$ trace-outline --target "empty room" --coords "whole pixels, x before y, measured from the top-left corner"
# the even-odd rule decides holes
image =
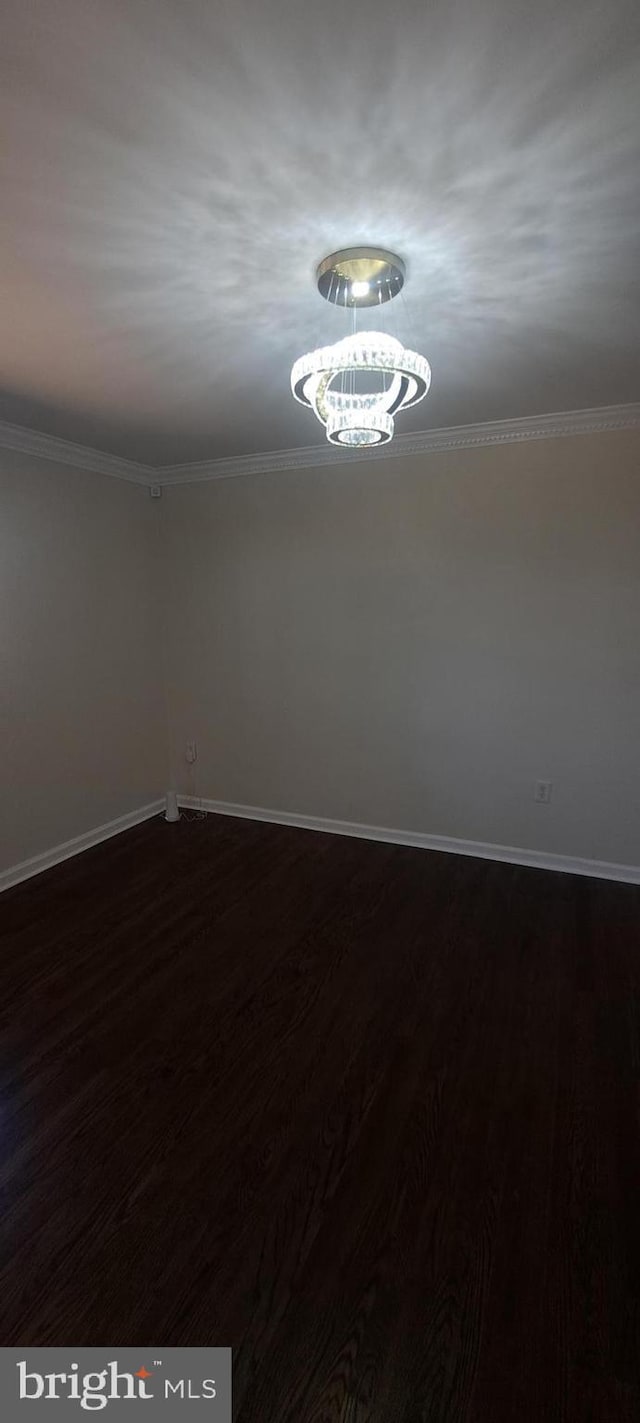
[[[0,604],[0,1414],[68,1421],[94,1411],[232,1423],[637,1423],[640,1412],[640,12],[633,0],[398,0],[352,0],[4,0],[1,49]]]

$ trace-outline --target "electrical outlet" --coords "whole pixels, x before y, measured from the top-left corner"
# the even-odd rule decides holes
[[[546,781],[540,780],[535,783],[534,796],[535,802],[542,804],[549,804],[552,798],[553,784],[551,781]]]
[[[185,756],[187,763],[192,764],[197,760],[197,747],[195,741],[186,741]]]

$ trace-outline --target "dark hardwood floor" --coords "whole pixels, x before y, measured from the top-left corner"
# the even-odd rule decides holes
[[[2,896],[0,1113],[2,1191],[1,1344],[233,1345],[236,1423],[638,1423],[640,1411],[640,888],[223,818],[201,822],[148,822]]]

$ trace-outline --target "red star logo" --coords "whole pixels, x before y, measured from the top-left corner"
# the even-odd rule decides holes
[[[143,1366],[142,1368],[137,1371],[135,1376],[140,1378],[144,1380],[151,1377],[151,1373]]]

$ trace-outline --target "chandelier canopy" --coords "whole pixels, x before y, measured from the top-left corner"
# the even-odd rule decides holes
[[[326,429],[330,443],[353,448],[388,443],[394,435],[394,415],[422,400],[429,390],[431,375],[429,364],[424,357],[403,347],[400,341],[383,332],[369,330],[357,333],[355,329],[357,308],[361,306],[380,306],[398,294],[404,283],[404,266],[400,259],[380,249],[360,248],[333,254],[321,263],[316,274],[319,292],[333,304],[350,307],[353,311],[354,332],[333,345],[322,347],[299,358],[294,364],[291,374],[291,388],[296,399],[313,410]]]

